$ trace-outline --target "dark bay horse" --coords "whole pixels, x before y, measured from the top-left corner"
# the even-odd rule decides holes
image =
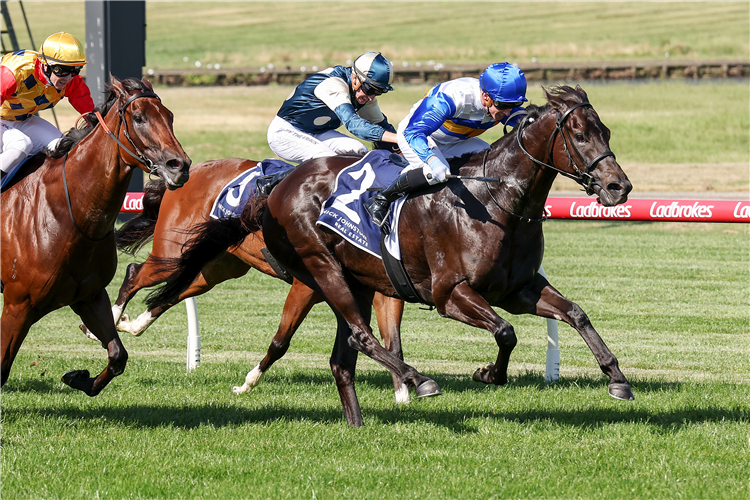
[[[155,286],[166,281],[170,274],[161,267],[164,259],[179,258],[192,229],[207,220],[215,198],[226,184],[242,173],[256,166],[258,162],[246,159],[231,158],[197,163],[190,168],[190,180],[178,191],[167,191],[164,180],[153,181],[146,186],[143,201],[143,211],[115,232],[118,249],[133,254],[153,239],[152,250],[145,262],[129,264],[112,311],[117,330],[139,336],[168,309],[182,300],[208,292],[219,283],[245,275],[252,268],[271,276],[278,277],[261,252],[266,247],[261,233],[249,236],[203,266],[195,280],[172,301],[155,308],[150,308],[132,320],[124,312],[129,302],[141,289]],[[247,374],[244,384],[233,388],[233,392],[239,394],[253,389],[270,366],[285,354],[296,331],[313,306],[324,299],[300,281],[294,279],[283,309],[281,323],[265,357]],[[402,300],[375,294],[373,304],[381,333],[386,347],[396,352],[401,352],[399,329],[403,308]],[[395,378],[396,401],[404,402],[408,401],[408,390]],[[89,330],[83,323],[80,328],[91,337]]]
[[[149,172],[162,177],[171,190],[180,187],[188,180],[190,160],[172,131],[173,115],[162,103],[147,80],[128,79],[120,81],[113,77],[107,90],[105,102],[86,117],[87,129],[72,130],[64,137],[52,158],[48,158],[32,172],[2,193],[2,250],[0,275],[4,288],[4,303],[1,322],[2,385],[7,381],[15,358],[32,325],[53,310],[69,305],[91,329],[108,353],[108,365],[97,377],[91,378],[87,370],[69,371],[62,378],[63,382],[92,396],[96,395],[116,376],[124,371],[128,355],[116,332],[105,287],[116,273],[117,257],[113,230],[133,173]]]
[[[544,90],[548,103],[543,107],[528,105],[527,115],[514,132],[496,141],[489,150],[473,155],[454,173],[464,177],[414,193],[403,205],[398,229],[403,263],[423,303],[435,305],[440,315],[492,332],[499,349],[496,361],[476,371],[473,380],[500,385],[506,384],[509,359],[517,341],[513,326],[493,310],[493,305],[514,314],[531,314],[566,322],[582,335],[602,370],[610,378],[609,394],[618,399],[633,399],[632,390],[617,361],[580,307],[562,296],[538,271],[542,262],[544,206],[553,181],[558,174],[573,178],[607,207],[625,202],[632,187],[609,148],[610,131],[602,123],[581,87],[560,86]],[[375,290],[392,297],[396,293],[378,259],[315,225],[322,206],[334,188],[337,175],[347,164],[336,157],[305,162],[275,188],[270,196],[248,204],[242,218],[244,233],[262,230],[270,253],[298,279],[322,295],[333,309],[339,323],[331,365],[349,425],[361,426],[362,417],[354,386],[357,353],[361,351],[388,368],[394,374],[418,387],[431,381],[378,344],[369,326],[369,303]],[[211,240],[217,229],[206,226],[184,255],[178,269],[186,271],[185,281],[192,279],[191,261],[203,262],[233,240]],[[165,299],[184,286],[178,277],[161,291]],[[501,179],[497,184],[468,178],[489,176]]]

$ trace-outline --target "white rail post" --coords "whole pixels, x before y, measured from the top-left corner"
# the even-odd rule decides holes
[[[552,382],[559,379],[560,361],[560,354],[558,332],[558,321],[554,319],[547,319],[547,335],[548,339],[546,363],[545,382]],[[539,273],[546,278],[548,278],[542,266],[540,266]]]
[[[187,349],[187,371],[192,371],[200,365],[200,340],[198,316],[196,302],[194,297],[190,297],[184,301],[187,309],[188,328]]]

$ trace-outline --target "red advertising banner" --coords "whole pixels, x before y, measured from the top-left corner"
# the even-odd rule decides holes
[[[711,222],[750,223],[750,201],[706,200],[663,200],[635,199],[614,207],[604,207],[591,198],[548,198],[545,208],[549,219],[611,220],[634,221]],[[143,209],[142,201],[143,193],[134,192],[126,194],[121,213],[137,213]]]
[[[746,223],[750,222],[750,201],[708,200],[665,200],[635,199],[614,207],[604,207],[592,199],[580,198],[548,198],[545,208],[548,217],[552,219],[652,221],[695,222],[711,222]]]

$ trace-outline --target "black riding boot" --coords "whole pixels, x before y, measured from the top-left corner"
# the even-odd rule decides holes
[[[292,168],[291,169],[272,175],[263,176],[258,178],[256,182],[256,196],[269,196],[273,188],[293,171],[296,169]]]
[[[422,187],[429,185],[423,174],[421,169],[413,169],[401,174],[386,188],[380,191],[374,196],[364,203],[364,207],[371,216],[375,224],[382,228],[387,219],[390,209],[391,203],[410,192]]]

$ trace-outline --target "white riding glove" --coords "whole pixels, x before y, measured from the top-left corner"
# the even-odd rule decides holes
[[[428,181],[429,185],[432,185],[446,181],[446,175],[450,173],[449,167],[444,164],[437,156],[433,156],[428,160],[429,172],[428,169],[424,169],[424,174]]]

